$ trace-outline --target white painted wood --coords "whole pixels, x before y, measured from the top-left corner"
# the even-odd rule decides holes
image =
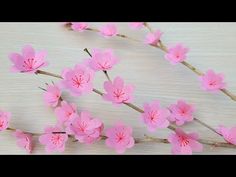
[[[65,30],[59,23],[0,23],[0,108],[12,112],[13,116],[10,125],[17,128],[34,132],[42,132],[45,125],[51,124],[55,123],[56,118],[52,110],[45,106],[42,99],[42,91],[37,88],[39,86],[44,86],[44,82],[57,81],[57,79],[44,76],[39,76],[23,74],[16,74],[8,72],[11,64],[8,58],[8,54],[13,51],[20,51],[22,46],[26,44],[31,44],[37,49],[46,49],[48,52],[48,60],[51,64],[45,69],[52,72],[59,73],[66,66],[70,67],[88,57],[82,50],[86,47],[90,49],[95,47],[100,48],[113,48],[115,52],[120,58],[120,63],[109,73],[113,77],[119,75],[123,77],[126,82],[132,83],[136,86],[134,103],[140,106],[145,102],[155,99],[159,99],[164,107],[181,98],[195,104],[197,109],[196,117],[214,127],[220,124],[228,126],[236,125],[236,102],[232,101],[221,93],[215,95],[204,92],[200,88],[197,76],[182,65],[172,66],[164,59],[163,54],[160,50],[138,43],[123,40],[118,38],[106,39],[98,35],[91,32],[77,33]],[[160,29],[164,32],[163,41],[166,44],[181,42],[190,47],[189,62],[203,71],[212,68],[225,74],[229,89],[236,94],[236,72],[235,68],[236,64],[236,23],[151,23],[151,27]],[[133,126],[135,137],[142,137],[144,133],[159,137],[166,138],[170,130],[160,130],[155,133],[148,133],[144,125],[140,123],[138,119],[140,115],[136,112],[124,106],[114,107],[109,103],[102,100],[98,95],[92,94],[73,99],[68,93],[64,93],[64,97],[69,100],[78,104],[79,110],[87,110],[91,111],[93,115],[102,119],[107,127],[111,126],[118,118],[128,124]],[[108,149],[102,141],[91,146],[82,145],[77,143],[68,142],[66,148],[65,154],[114,154],[115,151]],[[170,154],[170,145],[149,143],[147,144],[139,144],[132,149],[127,151],[126,154]],[[0,154],[25,154],[25,152],[17,147],[15,140],[8,131],[0,132]],[[188,131],[197,131],[202,138],[214,140],[223,140],[205,128],[200,126],[196,123],[191,123],[183,127]],[[129,29],[125,23],[118,23],[119,31],[136,38],[143,39],[147,31],[144,29],[140,31],[133,31]],[[212,148],[205,146],[203,154],[236,154],[236,149]],[[97,73],[95,81],[95,86],[101,90],[105,78],[103,73]],[[44,154],[45,152],[42,146],[38,143],[36,138],[36,146],[32,154]],[[103,23],[92,23],[91,26],[98,27]]]

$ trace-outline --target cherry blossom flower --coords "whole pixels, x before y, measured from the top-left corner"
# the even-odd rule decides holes
[[[67,133],[70,134],[74,135],[77,140],[82,143],[90,144],[93,143],[101,138],[101,133],[104,127],[102,122],[98,119],[91,117],[90,113],[85,111],[84,111],[80,113],[80,115],[75,116],[75,117],[71,123],[67,128]]]
[[[226,128],[226,127],[221,125],[220,127],[219,125],[218,131],[224,138],[226,141],[232,144],[236,145],[236,126],[231,128]]]
[[[46,53],[46,51],[35,52],[35,50],[29,45],[27,45],[23,47],[22,51],[22,55],[17,53],[11,53],[9,56],[10,59],[14,65],[13,65],[11,70],[14,72],[34,73],[40,68],[44,67],[48,65],[48,62],[45,61]]]
[[[219,91],[220,89],[224,89],[226,87],[226,83],[224,81],[224,75],[221,73],[217,74],[212,70],[208,70],[204,75],[199,77],[200,80],[202,85],[202,89],[210,92],[214,92],[212,93]]]
[[[151,44],[149,45],[157,46],[157,44],[158,44],[163,33],[159,30],[156,31],[151,33],[148,33],[145,40],[146,45],[147,44]]]
[[[100,29],[100,33],[105,37],[109,37],[116,36],[118,34],[116,25],[112,23],[110,23],[103,25]]]
[[[84,22],[72,22],[71,28],[75,31],[77,31],[82,32],[88,28],[88,24]]]
[[[171,133],[169,137],[168,136],[168,141],[171,143],[172,147],[172,153],[175,154],[192,154],[192,152],[201,152],[203,148],[202,144],[201,144],[197,141],[198,139],[198,134],[196,133],[190,133],[188,134],[184,132],[184,131],[179,128],[178,127],[175,131],[175,133]]]
[[[144,27],[144,22],[130,22],[129,25],[130,28],[133,29],[140,29]]]
[[[129,103],[133,100],[133,98],[134,86],[130,85],[124,85],[124,82],[122,78],[118,77],[116,77],[113,82],[109,81],[104,82],[104,88],[107,93],[104,94],[103,98],[108,101],[110,101],[114,104]]]
[[[107,49],[103,51],[98,49],[94,49],[92,52],[92,56],[91,58],[87,60],[89,67],[95,71],[110,70],[111,70],[114,65],[118,63],[118,59],[113,53],[112,49]]]
[[[171,64],[176,64],[181,62],[185,60],[186,58],[186,54],[188,53],[189,49],[185,47],[181,44],[180,43],[178,44],[177,45],[168,47],[168,51],[166,55],[165,53],[165,58],[169,61],[170,61]]]
[[[162,109],[160,106],[160,105],[159,101],[154,101],[148,104],[149,103],[146,103],[144,105],[144,112],[141,117],[142,121],[147,125],[149,131],[154,131],[158,128],[165,128],[169,126],[169,122],[168,119],[167,119],[170,114],[169,110],[167,109]]]
[[[193,121],[194,117],[193,118],[193,114],[195,110],[194,106],[185,102],[184,100],[178,100],[176,104],[171,104],[169,108],[171,112],[171,114],[169,118],[169,120],[174,122],[179,126],[184,124],[184,123]]]
[[[25,149],[28,153],[31,153],[33,148],[32,137],[32,135],[27,133],[25,133],[20,130],[15,130],[17,131],[13,132],[13,135],[16,139],[17,137],[17,145],[21,148]]]
[[[60,123],[57,125],[63,125],[67,126],[73,119],[77,114],[77,108],[76,104],[72,103],[71,104],[66,102],[67,101],[62,101],[60,106],[59,106],[55,109],[55,113],[58,119],[58,123]]]
[[[5,112],[0,110],[0,131],[6,130],[8,128],[10,119],[11,117],[11,113],[9,112]]]
[[[133,137],[132,136],[132,128],[123,124],[124,123],[118,122],[111,128],[107,129],[105,135],[106,133],[107,138],[105,142],[108,147],[113,148],[115,149],[117,153],[122,154],[120,153],[124,153],[127,148],[131,148],[134,146],[135,142]]]
[[[62,75],[63,79],[61,83],[61,85],[65,88],[69,90],[72,96],[80,96],[80,95],[92,92],[93,88],[93,82],[92,84],[94,77],[94,71],[87,67],[87,66],[81,64],[77,64],[73,69],[64,69]]]
[[[46,91],[43,95],[44,101],[47,106],[56,107],[58,105],[61,95],[61,91],[57,85],[48,85]]]
[[[60,132],[63,130],[61,129],[62,128],[49,126],[45,128],[44,133],[44,134],[39,137],[39,142],[44,145],[45,145],[45,149],[47,153],[56,152],[54,151],[63,152],[65,149],[65,144],[68,139],[68,135],[64,133],[53,133],[56,132]]]

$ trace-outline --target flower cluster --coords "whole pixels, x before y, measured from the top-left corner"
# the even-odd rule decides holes
[[[78,142],[90,145],[99,141],[104,140],[106,145],[120,154],[133,147],[135,144],[141,142],[133,137],[133,129],[129,125],[125,125],[122,121],[117,122],[112,126],[107,129],[101,119],[94,117],[89,111],[78,111],[76,104],[65,101],[62,97],[62,92],[67,91],[73,96],[79,97],[82,95],[94,92],[102,96],[105,101],[109,101],[115,105],[119,105],[124,104],[138,111],[141,121],[147,128],[150,132],[160,131],[160,129],[168,128],[172,130],[166,141],[171,144],[171,152],[174,154],[191,154],[194,152],[200,152],[204,149],[197,133],[186,133],[179,127],[194,120],[195,107],[191,104],[182,99],[166,107],[162,107],[158,100],[153,100],[152,102],[143,104],[143,110],[132,104],[134,97],[134,93],[135,87],[131,84],[126,84],[123,78],[117,76],[112,80],[105,81],[103,85],[104,93],[99,92],[95,89],[93,83],[96,72],[101,71],[105,73],[110,70],[118,63],[119,59],[114,53],[112,49],[96,49],[92,50],[90,58],[86,59],[82,63],[78,63],[72,68],[65,68],[58,77],[62,80],[55,84],[48,85],[43,94],[43,99],[46,105],[54,109],[57,120],[56,125],[46,126],[43,133],[39,134],[38,141],[45,146],[46,152],[64,152],[68,139],[72,138]],[[36,52],[31,45],[25,45],[22,50],[22,54],[16,53],[10,53],[9,58],[13,64],[11,69],[13,72],[26,73],[33,73],[37,74],[42,73],[40,69],[48,65],[48,61],[45,61],[46,55],[46,51]],[[174,65],[181,63],[185,63],[189,49],[180,43],[167,47],[163,47],[161,40],[163,33],[159,30],[154,31],[150,30],[151,32],[146,35],[144,42],[149,45],[165,50],[165,59]],[[33,137],[38,135],[9,127],[11,113],[0,110],[0,131],[9,130],[14,131],[12,135],[16,138],[16,144],[30,154],[33,150]],[[216,92],[225,89],[226,85],[223,74],[217,74],[212,70],[208,70],[205,74],[200,73],[199,79],[204,90],[211,92]],[[236,127],[228,128],[219,125],[217,131],[229,144],[236,145]],[[127,36],[118,34],[117,26],[113,23],[109,23],[100,27],[98,31],[103,37],[121,36],[125,38]],[[72,31],[82,32],[86,30],[93,30],[86,22],[70,22]],[[146,23],[142,22],[133,22],[128,24],[131,29],[140,29],[144,27],[148,27]],[[178,127],[174,128],[173,123]]]

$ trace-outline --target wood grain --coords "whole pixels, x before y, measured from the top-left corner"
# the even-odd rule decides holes
[[[83,48],[113,48],[115,52],[120,58],[120,63],[109,73],[112,78],[118,75],[124,78],[127,83],[132,83],[136,86],[134,103],[140,106],[144,103],[156,99],[160,100],[163,106],[167,106],[179,99],[182,98],[194,104],[197,109],[195,116],[215,128],[220,124],[231,126],[236,125],[236,103],[221,93],[215,94],[210,94],[201,90],[197,76],[182,65],[172,66],[164,59],[163,54],[160,50],[146,46],[141,43],[132,42],[117,38],[106,39],[92,32],[78,33],[66,30],[62,27],[60,23],[0,23],[0,44],[0,108],[12,112],[11,126],[28,131],[37,132],[42,132],[45,125],[54,125],[56,118],[52,110],[44,105],[42,98],[42,92],[37,86],[44,87],[45,82],[57,81],[57,79],[43,76],[38,76],[26,74],[16,74],[8,72],[11,64],[8,58],[8,54],[13,51],[20,51],[22,46],[26,44],[31,44],[39,50],[45,48],[48,52],[48,60],[50,64],[45,70],[59,74],[64,67],[70,67],[88,57]],[[190,47],[189,62],[201,70],[204,71],[211,68],[218,72],[224,72],[229,90],[236,94],[236,72],[235,68],[236,64],[236,23],[150,23],[153,29],[161,29],[164,33],[162,41],[166,44],[181,42]],[[109,103],[103,101],[97,94],[91,94],[76,98],[71,97],[67,92],[62,95],[68,100],[77,104],[80,110],[89,110],[93,115],[102,119],[107,127],[111,126],[116,120],[121,120],[128,124],[133,126],[134,136],[139,138],[146,134],[162,138],[166,138],[170,130],[160,130],[154,133],[148,133],[145,127],[139,120],[140,114],[123,105],[116,107]],[[91,146],[68,142],[64,154],[114,154],[114,151],[106,147],[102,141]],[[150,143],[145,144],[139,144],[132,149],[128,150],[125,154],[170,154],[170,146],[166,144]],[[7,131],[0,133],[0,154],[25,154],[25,152],[16,146],[15,138]],[[199,132],[200,136],[205,139],[222,141],[222,139],[197,123],[193,122],[183,127],[188,132],[195,131]],[[134,38],[143,39],[148,30],[134,31],[129,29],[127,23],[118,23],[119,31]],[[236,149],[216,148],[212,148],[205,145],[202,154],[236,154]],[[106,78],[102,72],[97,74],[94,83],[96,88],[102,89],[103,83]],[[32,154],[45,154],[44,147],[39,144],[37,139],[35,139],[36,146]],[[91,23],[90,25],[94,27],[99,27],[102,23]]]

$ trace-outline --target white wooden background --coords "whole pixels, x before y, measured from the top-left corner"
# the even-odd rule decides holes
[[[124,78],[126,82],[132,83],[136,86],[134,103],[140,106],[145,102],[155,99],[159,99],[164,107],[182,98],[196,105],[197,110],[195,114],[197,118],[215,127],[220,124],[228,126],[236,125],[236,102],[232,101],[221,93],[214,95],[202,91],[196,75],[182,65],[172,66],[164,59],[163,54],[160,50],[139,43],[127,41],[119,38],[105,39],[97,34],[91,32],[79,33],[68,31],[62,27],[60,23],[0,23],[0,109],[10,111],[13,115],[9,126],[29,131],[36,132],[42,132],[45,125],[54,124],[56,118],[52,110],[44,105],[42,97],[42,91],[37,88],[39,86],[43,87],[45,82],[57,81],[57,79],[44,76],[40,76],[10,73],[9,70],[11,63],[8,58],[8,54],[13,51],[20,51],[23,45],[28,44],[32,44],[37,50],[45,49],[49,52],[47,60],[51,63],[45,70],[59,74],[64,67],[71,67],[88,56],[83,50],[86,47],[90,49],[94,47],[101,48],[113,48],[115,52],[120,58],[120,63],[109,73],[113,77],[119,75]],[[151,23],[151,27],[164,31],[163,41],[165,44],[182,42],[191,48],[188,59],[189,62],[203,71],[212,68],[218,72],[222,72],[225,74],[228,87],[232,92],[236,93],[236,23]],[[148,133],[145,127],[138,119],[140,115],[136,112],[125,106],[113,107],[111,103],[105,102],[96,94],[91,94],[77,98],[71,97],[68,93],[64,93],[63,97],[72,102],[77,103],[79,110],[89,110],[93,115],[102,119],[107,127],[111,126],[115,121],[119,119],[132,126],[134,130],[134,137],[142,137],[144,133],[159,137],[166,138],[170,131],[168,130],[160,130],[155,133]],[[114,154],[113,150],[106,147],[102,141],[90,146],[72,142],[68,142],[64,154]],[[170,154],[170,145],[160,144],[148,143],[146,144],[139,144],[125,153],[127,154]],[[24,150],[17,147],[15,139],[8,130],[0,133],[0,154],[25,154]],[[222,139],[207,129],[193,122],[183,127],[188,131],[197,131],[202,138],[221,141]],[[126,23],[119,23],[118,26],[120,32],[136,38],[143,39],[147,31],[144,29],[140,31],[133,31],[129,29]],[[236,154],[236,149],[212,148],[205,146],[202,154]],[[101,89],[105,78],[103,73],[97,73],[95,81],[95,87]],[[36,146],[32,154],[45,154],[44,147],[35,138]],[[103,23],[92,23],[89,25],[97,27]]]

